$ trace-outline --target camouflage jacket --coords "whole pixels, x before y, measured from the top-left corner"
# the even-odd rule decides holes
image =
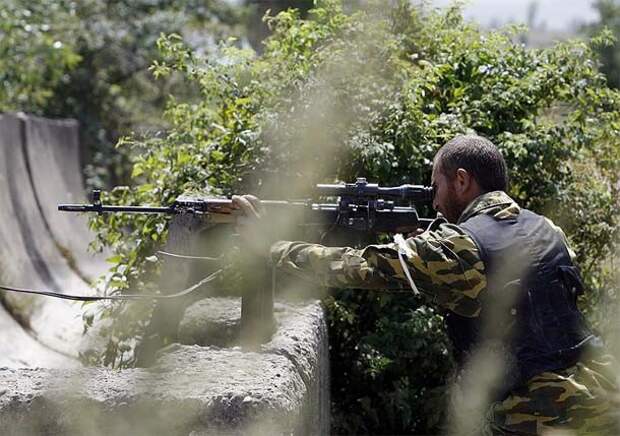
[[[477,317],[480,312],[479,296],[486,286],[484,267],[475,243],[458,225],[437,222],[430,226],[435,231],[427,231],[418,236],[407,239],[404,245],[404,259],[417,288],[429,298],[431,302],[466,317]],[[375,289],[409,288],[406,275],[398,256],[399,244],[395,243],[368,246],[363,249],[355,249],[347,247],[328,247],[300,242],[277,242],[272,248],[272,259],[275,265],[283,270],[329,287]],[[460,218],[459,223],[474,215],[484,213],[507,217],[520,211],[518,205],[503,192],[492,192],[479,197],[469,205]]]
[[[428,297],[429,302],[468,318],[480,316],[481,306],[480,297],[486,286],[485,268],[475,242],[458,225],[477,214],[491,214],[497,219],[505,219],[520,213],[520,208],[506,193],[497,191],[484,194],[475,199],[464,211],[456,224],[437,222],[430,226],[431,230],[405,240],[403,244],[394,243],[368,246],[362,249],[346,247],[327,247],[316,244],[280,241],[272,246],[271,257],[276,267],[307,280],[329,287],[371,289],[409,289],[408,272],[419,291]],[[513,393],[502,402],[494,404],[489,411],[486,429],[496,434],[517,432],[521,434],[538,434],[550,427],[568,427],[580,432],[595,429],[599,431],[617,421],[607,415],[612,409],[609,399],[616,388],[614,377],[605,373],[611,369],[612,361],[590,360],[561,371],[543,373],[533,378],[517,392]],[[398,255],[400,247],[408,271],[404,270]],[[552,226],[566,239],[561,229],[549,221]],[[566,242],[569,254],[574,255]]]

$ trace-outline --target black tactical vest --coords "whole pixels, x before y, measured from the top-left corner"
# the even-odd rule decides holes
[[[498,220],[487,214],[474,216],[459,226],[477,243],[486,272],[487,288],[481,296],[482,309],[479,317],[467,318],[450,311],[446,314],[448,333],[455,347],[457,361],[462,365],[468,355],[481,343],[497,339],[509,357],[504,386],[498,388],[497,397],[502,398],[511,390],[541,372],[557,370],[574,365],[585,348],[592,345],[599,346],[601,341],[588,329],[576,304],[577,296],[584,291],[578,269],[573,265],[562,237],[543,217],[527,210],[523,210],[513,218]]]

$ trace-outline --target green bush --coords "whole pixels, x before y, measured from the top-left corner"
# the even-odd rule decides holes
[[[606,44],[596,47],[596,51],[600,58],[601,64],[600,69],[606,76],[610,87],[616,88],[620,88],[620,52],[617,39],[620,35],[620,4],[615,0],[597,0],[592,4],[598,15],[598,20],[583,27],[582,31],[592,36],[604,31],[614,38]]]
[[[73,35],[79,27],[79,22],[72,13],[72,8],[69,2],[59,1],[25,2],[18,0],[4,0],[0,12],[0,112],[19,111],[39,113],[41,108],[48,104],[54,93],[54,88],[61,82],[64,75],[78,64],[81,59],[77,51]]]
[[[148,67],[158,56],[156,41],[162,33],[181,32],[191,38],[193,45],[207,54],[214,40],[239,33],[245,8],[231,6],[220,0],[132,0],[82,0],[78,2],[63,0],[41,0],[34,2],[23,0],[3,0],[0,14],[0,111],[21,111],[50,117],[75,118],[80,122],[80,139],[83,156],[88,163],[87,184],[97,186],[128,183],[128,158],[114,147],[119,138],[132,132],[155,131],[166,127],[161,115],[169,93],[191,95],[195,88],[176,88],[174,79],[154,81]]]
[[[519,29],[485,32],[463,20],[458,7],[440,11],[414,9],[406,1],[373,3],[366,9],[345,13],[338,1],[321,1],[303,21],[295,11],[283,12],[268,20],[273,32],[261,56],[223,43],[217,60],[204,58],[189,49],[176,34],[161,38],[159,43],[164,59],[151,67],[157,77],[179,72],[201,94],[199,102],[171,98],[165,116],[171,127],[164,135],[143,140],[129,139],[123,143],[135,150],[133,177],[140,187],[120,188],[110,192],[109,202],[168,203],[183,191],[210,189],[215,192],[251,192],[267,197],[285,195],[281,186],[286,185],[288,198],[303,195],[318,181],[351,180],[360,175],[383,184],[428,183],[432,158],[437,149],[456,134],[474,131],[493,140],[505,154],[512,177],[510,192],[521,204],[546,214],[564,225],[588,274],[590,303],[607,294],[608,280],[602,265],[610,253],[617,228],[618,204],[619,94],[607,88],[591,49],[602,40],[564,42],[547,49],[528,49],[514,41]],[[333,292],[325,301],[329,312],[334,433],[425,433],[437,431],[442,418],[446,384],[453,366],[440,314],[410,295],[346,290]],[[165,217],[96,217],[92,225],[100,231],[100,241],[116,250],[112,272],[101,285],[114,292],[148,288],[145,279],[158,269],[149,256],[165,237]],[[127,306],[112,306],[99,316],[114,318],[103,363],[124,367],[133,363],[132,345],[140,335],[148,309],[138,315]]]

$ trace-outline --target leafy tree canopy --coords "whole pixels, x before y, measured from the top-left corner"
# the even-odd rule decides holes
[[[5,0],[1,11],[0,36],[0,79],[0,111],[21,111],[53,117],[76,118],[80,123],[82,148],[92,154],[85,159],[93,163],[89,170],[89,184],[101,185],[127,183],[127,157],[113,148],[119,137],[133,132],[153,131],[166,127],[160,115],[169,94],[189,93],[194,89],[174,89],[175,79],[154,81],[148,68],[159,55],[156,41],[162,33],[176,32],[183,35],[191,46],[205,55],[209,54],[220,39],[239,34],[245,9],[232,7],[222,0],[199,1],[195,0],[124,0],[44,1]]]
[[[39,108],[45,105],[53,95],[53,89],[62,79],[64,73],[78,64],[81,58],[77,52],[73,34],[79,27],[79,22],[75,16],[72,2],[38,2],[34,3],[8,0],[4,2],[0,14],[0,112],[17,111],[38,112]]]

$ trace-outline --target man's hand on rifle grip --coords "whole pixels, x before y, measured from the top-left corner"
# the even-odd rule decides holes
[[[258,221],[262,218],[263,214],[263,209],[261,205],[261,201],[256,196],[250,195],[232,195],[232,204],[234,208],[239,209],[243,212],[244,221]]]
[[[263,228],[266,224],[262,219],[264,216],[264,211],[260,199],[252,195],[234,195],[232,198],[232,204],[233,208],[240,210],[243,214],[237,218],[237,231],[241,237],[241,239],[248,247],[258,255],[267,255],[271,242],[266,236]]]

